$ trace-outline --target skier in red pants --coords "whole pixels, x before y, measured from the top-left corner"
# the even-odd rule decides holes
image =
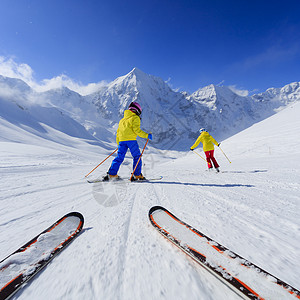
[[[204,128],[200,128],[200,135],[197,139],[193,146],[189,149],[192,151],[198,146],[201,141],[203,145],[203,149],[205,153],[207,162],[209,170],[211,170],[214,166],[217,172],[219,172],[219,166],[215,158],[214,157],[214,144],[217,146],[221,145],[204,129]]]

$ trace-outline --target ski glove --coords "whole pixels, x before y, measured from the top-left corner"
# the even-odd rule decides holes
[[[221,143],[219,143],[218,146],[219,147]]]
[[[194,151],[194,149],[190,148],[190,151]]]
[[[148,139],[151,140],[152,140],[152,134],[150,132],[148,135]]]

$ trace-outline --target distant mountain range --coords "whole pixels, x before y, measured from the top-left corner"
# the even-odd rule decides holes
[[[117,125],[125,110],[132,101],[138,101],[143,108],[142,119],[142,129],[148,132],[153,132],[154,141],[150,144],[161,149],[187,150],[197,137],[199,128],[204,127],[219,141],[236,133],[269,116],[293,102],[300,100],[300,82],[295,82],[280,88],[270,88],[266,92],[250,96],[240,96],[228,87],[211,85],[201,88],[192,94],[174,91],[160,78],[145,73],[135,67],[131,72],[114,80],[95,93],[83,96],[65,87],[41,93],[37,93],[21,80],[0,76],[0,117],[36,135],[55,140],[56,138],[47,134],[47,126],[71,136],[80,138],[99,145],[104,146],[115,141],[115,134]]]

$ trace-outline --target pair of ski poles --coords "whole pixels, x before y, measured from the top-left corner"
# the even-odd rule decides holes
[[[92,170],[86,175],[85,174],[85,178],[87,177],[103,163],[119,149],[117,148],[99,164]],[[142,156],[146,147],[148,142],[149,142],[149,138],[148,138],[143,149],[141,154],[135,167],[131,175],[130,180],[131,181],[135,171]],[[218,146],[219,148],[222,152],[229,162],[230,164],[231,162],[227,156],[222,149]],[[192,152],[196,154],[198,154],[197,155],[205,161],[206,161],[201,155],[194,151]]]
[[[99,164],[92,170],[86,175],[85,174],[85,178],[87,177],[95,170],[103,163],[119,149],[117,148]],[[146,147],[148,142],[149,142],[149,138],[148,138],[143,149],[141,154],[135,167],[131,175],[130,180],[131,181],[135,171],[142,156]]]
[[[218,146],[219,148],[222,152],[229,162],[230,164],[231,162],[227,156],[224,152],[220,147],[221,146]],[[196,154],[197,154],[197,155],[205,161],[207,160],[204,158],[199,154],[195,151],[192,152]]]

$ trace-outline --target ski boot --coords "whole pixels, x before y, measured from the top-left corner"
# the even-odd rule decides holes
[[[147,179],[142,175],[142,173],[139,175],[133,175],[131,181],[143,181]]]
[[[103,181],[118,180],[119,178],[119,176],[117,175],[111,175],[108,173],[106,173],[108,174],[103,177]]]

